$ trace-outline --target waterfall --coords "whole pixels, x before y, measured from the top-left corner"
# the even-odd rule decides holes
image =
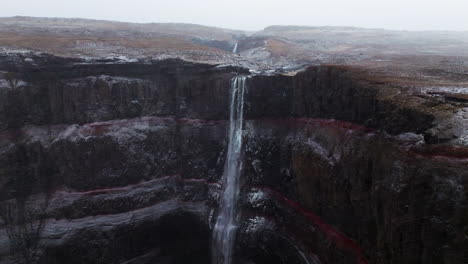
[[[235,44],[232,52],[235,53],[237,53],[238,43],[237,41]]]
[[[246,81],[247,77],[236,77],[232,79],[231,88],[230,119],[228,149],[222,178],[223,182],[223,191],[219,206],[219,211],[213,232],[212,259],[213,264],[231,264],[232,260],[232,254],[234,247],[234,243],[236,231],[237,202],[240,189],[240,177],[242,166],[242,141],[244,93]]]

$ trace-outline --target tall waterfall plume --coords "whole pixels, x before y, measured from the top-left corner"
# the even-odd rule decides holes
[[[231,264],[237,225],[236,221],[237,211],[237,205],[240,189],[240,178],[242,167],[242,140],[244,95],[247,77],[236,77],[232,79],[231,88],[230,119],[228,149],[223,176],[223,191],[219,206],[219,211],[213,232],[212,259],[213,264]]]
[[[238,46],[238,42],[235,43],[235,44],[232,52],[235,53],[237,53]]]

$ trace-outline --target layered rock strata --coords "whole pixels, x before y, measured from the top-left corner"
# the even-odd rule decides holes
[[[0,223],[0,263],[14,263],[27,260],[42,263],[208,263],[210,259],[210,239],[221,188],[220,183],[227,148],[230,79],[236,75],[249,73],[244,69],[172,60],[123,63],[69,59],[40,55],[28,60],[30,55],[10,55],[1,57],[0,70],[0,187],[2,219]],[[245,160],[240,207],[242,224],[238,232],[234,262],[239,263],[466,263],[468,240],[466,191],[468,187],[465,103],[369,78],[362,69],[331,65],[313,67],[296,74],[257,75],[249,78],[245,98]]]

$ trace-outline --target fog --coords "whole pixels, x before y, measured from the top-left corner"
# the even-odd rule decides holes
[[[1,0],[0,17],[8,16],[75,17],[136,22],[174,22],[193,23],[227,28],[249,30],[258,30],[270,25],[349,26],[406,30],[468,30],[468,0],[462,0],[321,0],[239,0],[233,1],[217,0],[47,0]]]

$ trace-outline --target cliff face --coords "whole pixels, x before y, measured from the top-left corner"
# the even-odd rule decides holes
[[[20,54],[1,57],[0,74],[0,191],[2,219],[0,223],[0,263],[13,263],[17,260],[36,260],[40,263],[209,263],[211,228],[215,218],[226,149],[229,108],[230,79],[235,75],[248,73],[245,69],[188,63],[178,60],[125,63],[98,61],[87,62],[41,55],[33,58],[34,64]],[[468,177],[466,168],[468,155],[457,115],[464,110],[464,103],[447,101],[370,79],[359,69],[337,66],[316,66],[294,75],[253,76],[249,78],[245,97],[244,166],[241,208],[243,221],[237,237],[236,262],[241,263],[463,263],[467,262],[468,234],[467,195]]]
[[[256,212],[261,211],[266,219],[274,218],[278,229],[287,237],[293,237],[298,245],[316,254],[322,263],[463,263],[466,259],[466,218],[467,150],[462,138],[465,134],[452,114],[465,111],[464,105],[427,96],[423,93],[370,78],[360,70],[337,66],[320,66],[311,68],[294,76],[258,76],[250,80],[247,98],[247,115],[251,118],[247,123],[245,179],[251,188],[245,193],[247,207]],[[277,213],[285,207],[299,216],[284,219]],[[313,231],[295,228],[303,225],[304,220],[314,227]],[[467,125],[466,119],[461,119],[462,129]]]

